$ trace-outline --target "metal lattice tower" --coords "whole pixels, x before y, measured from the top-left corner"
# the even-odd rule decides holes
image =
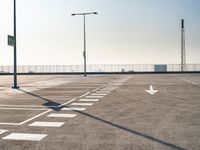
[[[184,19],[182,19],[181,22],[181,71],[186,71],[186,58],[185,43],[185,32],[184,23]]]

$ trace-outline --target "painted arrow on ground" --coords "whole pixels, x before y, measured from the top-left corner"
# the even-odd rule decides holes
[[[153,95],[158,92],[158,90],[154,90],[152,85],[150,85],[150,89],[148,90],[144,90],[151,95]]]

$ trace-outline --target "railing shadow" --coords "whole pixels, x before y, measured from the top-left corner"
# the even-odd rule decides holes
[[[73,111],[86,116],[93,119],[100,121],[102,123],[109,125],[113,127],[124,131],[130,133],[128,134],[136,135],[149,140],[169,147],[176,150],[188,150],[186,149],[171,143],[167,142],[164,141],[149,135],[147,135],[143,133],[130,129],[121,125],[116,124],[98,117],[84,112],[83,111],[73,110]],[[71,108],[67,106],[60,106],[62,105],[46,98],[44,98],[38,95],[34,94],[30,92],[24,91],[26,90],[19,89],[19,90],[32,96],[34,96],[43,100],[47,101],[48,102],[42,105],[46,106],[48,108],[52,109],[56,111],[60,111],[63,108]]]

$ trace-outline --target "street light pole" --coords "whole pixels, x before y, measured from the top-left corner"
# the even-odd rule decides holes
[[[87,67],[86,62],[86,32],[85,19],[85,14],[84,16],[84,50],[83,54],[84,60],[84,75],[86,78],[87,74],[86,71],[87,73],[86,65]]]
[[[84,34],[83,32],[84,36],[84,49],[83,53],[84,61],[84,74],[85,78],[87,75],[87,71],[86,67],[87,69],[86,60],[86,22],[85,24],[86,20],[85,22],[86,18],[86,15],[95,14],[99,14],[96,12],[91,12],[89,13],[82,13],[72,14],[72,16],[79,15],[83,15],[84,19],[83,22],[84,20],[83,24],[84,28]]]
[[[16,50],[17,52],[16,42],[17,44],[16,39],[16,0],[14,0],[14,37],[15,41],[14,48],[14,86],[11,88],[18,89],[19,87],[17,85],[17,54]]]

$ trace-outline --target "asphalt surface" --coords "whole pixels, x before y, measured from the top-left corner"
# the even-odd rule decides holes
[[[81,76],[19,76],[19,82],[20,90],[15,90],[10,88],[12,85],[12,76],[0,76],[0,150],[172,150],[199,150],[200,144],[200,74],[155,74],[141,75],[109,75],[89,76],[85,78]],[[156,92],[151,95],[152,91]]]

